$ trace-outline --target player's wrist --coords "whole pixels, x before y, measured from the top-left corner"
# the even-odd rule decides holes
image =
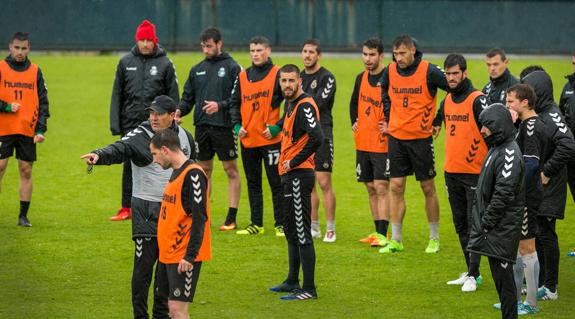
[[[234,134],[235,135],[237,136],[238,135],[241,128],[241,124],[240,123],[236,123],[234,126],[233,130]]]

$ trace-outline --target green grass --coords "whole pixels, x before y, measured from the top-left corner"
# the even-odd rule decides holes
[[[355,77],[363,68],[359,53],[356,58],[326,58],[323,64],[335,74],[338,85],[334,110],[336,159],[333,177],[337,200],[337,221],[338,241],[334,245],[316,241],[317,260],[316,279],[320,299],[312,302],[280,302],[278,296],[267,292],[267,288],[282,281],[287,271],[287,250],[285,240],[275,237],[272,231],[257,237],[239,237],[232,233],[221,233],[216,230],[227,210],[227,187],[221,165],[216,162],[211,203],[214,259],[204,265],[194,304],[189,308],[193,318],[269,318],[294,317],[302,314],[314,318],[499,318],[499,313],[491,308],[497,297],[486,260],[481,264],[486,283],[475,294],[462,294],[458,288],[444,285],[465,269],[447,201],[442,173],[436,180],[441,206],[441,227],[442,251],[436,255],[423,254],[428,234],[421,191],[413,179],[409,179],[406,197],[408,205],[404,231],[406,252],[391,256],[382,255],[356,241],[373,230],[365,187],[355,181],[355,152],[347,111]],[[114,141],[108,130],[108,111],[114,71],[119,56],[32,56],[42,68],[48,84],[52,115],[46,142],[39,146],[39,159],[34,170],[35,187],[30,215],[34,227],[27,229],[16,227],[18,208],[18,176],[14,159],[9,165],[0,197],[0,318],[131,318],[130,283],[133,254],[130,222],[111,223],[106,219],[119,207],[121,166],[98,167],[88,176],[80,155]],[[565,257],[565,253],[575,245],[573,202],[569,197],[566,220],[557,223],[561,248],[560,299],[555,302],[542,302],[539,318],[571,318],[569,309],[575,297],[575,258]],[[571,72],[570,59],[560,60],[512,60],[509,66],[515,75],[528,64],[542,64],[555,80],[555,97],[559,94],[564,82],[564,75]],[[202,58],[197,54],[179,54],[172,57],[183,85],[190,67]],[[486,83],[487,75],[483,61],[469,62],[469,75],[478,88]],[[243,181],[238,220],[242,227],[249,222],[247,189]],[[269,231],[273,226],[269,189],[265,188],[265,226]],[[442,136],[436,141],[437,170],[442,171],[444,141]],[[298,57],[277,57],[275,63],[300,62]],[[235,57],[245,68],[249,60],[245,53],[235,53]],[[192,130],[191,118],[186,118],[184,126]]]

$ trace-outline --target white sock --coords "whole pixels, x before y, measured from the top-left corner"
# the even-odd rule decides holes
[[[523,280],[524,270],[525,265],[524,265],[523,261],[522,256],[518,255],[516,261],[516,262],[513,267],[514,273],[514,279],[516,286],[517,301],[521,301],[521,292]]]
[[[438,233],[439,223],[437,222],[429,222],[429,238],[432,239],[439,239],[439,231]]]
[[[315,220],[317,221],[312,221],[311,224],[311,228],[316,231],[320,231],[320,228],[319,221]]]
[[[326,221],[326,231],[335,231],[335,223],[332,219],[332,221],[327,220],[329,221]],[[318,227],[319,229],[319,224]]]
[[[401,244],[402,241],[402,224],[400,223],[391,223],[392,229],[392,240],[394,240]]]
[[[521,256],[525,265],[525,275],[527,286],[527,292],[526,303],[534,307],[537,305],[537,299],[536,295],[538,287],[539,269],[539,263],[538,258],[536,250],[535,252]]]

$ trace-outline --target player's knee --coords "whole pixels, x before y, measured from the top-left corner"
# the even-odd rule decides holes
[[[390,189],[391,193],[397,196],[403,196],[405,190],[405,186],[401,184],[395,183],[391,183],[390,185]]]
[[[330,179],[318,179],[318,183],[323,193],[324,193],[328,192],[332,190],[332,186],[331,181]]]
[[[236,167],[227,167],[229,168],[225,168],[224,170],[229,180],[230,179],[235,179],[239,177],[239,173]]]
[[[184,318],[186,318],[187,312],[185,308],[185,306],[181,305],[185,303],[180,302],[176,302],[170,301],[168,302],[169,310],[170,314],[173,319]]]
[[[20,167],[20,176],[23,180],[24,179],[28,180],[32,178],[32,166],[24,166]]]
[[[436,189],[434,184],[432,180],[431,182],[428,181],[421,183],[421,188],[423,192],[426,197],[431,197],[436,195]]]
[[[367,191],[369,196],[374,196],[376,195],[376,191],[375,187],[373,183],[365,183]]]

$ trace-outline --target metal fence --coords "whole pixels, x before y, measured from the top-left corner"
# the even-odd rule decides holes
[[[411,34],[427,52],[461,51],[466,52],[483,52],[491,47],[500,46],[513,53],[547,53],[560,54],[571,53],[575,46],[572,33],[575,28],[575,1],[435,0],[186,0],[26,0],[2,0],[3,8],[0,12],[0,41],[6,43],[15,31],[30,31],[34,49],[57,50],[125,50],[134,43],[134,33],[137,26],[144,18],[156,24],[161,44],[172,51],[198,49],[199,34],[206,26],[216,26],[221,29],[227,47],[246,48],[250,38],[255,35],[263,35],[269,38],[275,49],[288,50],[298,48],[306,38],[317,37],[326,49],[336,51],[353,50],[360,46],[363,40],[371,36],[381,36],[388,49],[394,37],[400,34]]]

